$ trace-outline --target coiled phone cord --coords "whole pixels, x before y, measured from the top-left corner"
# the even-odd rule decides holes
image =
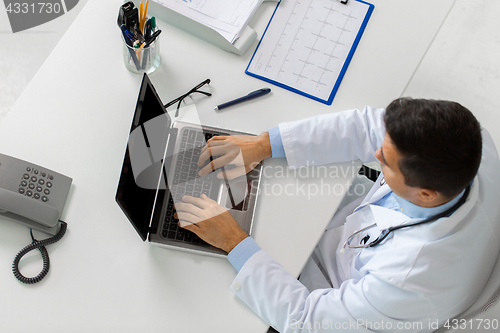
[[[16,255],[12,265],[13,274],[18,280],[26,284],[32,284],[36,283],[40,281],[45,277],[49,270],[50,266],[50,261],[48,253],[45,246],[58,242],[64,235],[67,229],[67,223],[63,221],[59,220],[60,224],[60,229],[58,233],[54,236],[50,238],[39,241],[34,238],[32,229],[30,229],[31,239],[32,237],[32,243],[21,250]],[[37,276],[30,278],[25,277],[19,270],[18,266],[21,259],[25,254],[35,249],[39,249],[42,256],[43,262],[43,267],[41,272]]]

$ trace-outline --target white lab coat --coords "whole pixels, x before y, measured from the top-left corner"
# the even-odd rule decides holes
[[[433,332],[449,318],[462,312],[476,299],[488,279],[500,248],[500,163],[496,149],[488,133],[483,129],[483,157],[478,175],[473,183],[467,200],[450,218],[442,218],[435,222],[397,231],[385,242],[375,247],[361,250],[348,249],[344,255],[338,254],[342,244],[355,231],[375,221],[379,227],[369,231],[373,239],[377,237],[379,230],[411,220],[403,213],[368,204],[375,202],[390,191],[387,185],[381,186],[378,180],[355,212],[346,218],[345,210],[338,212],[329,225],[315,250],[316,262],[309,261],[301,275],[310,275],[309,281],[321,281],[324,277],[315,264],[319,263],[328,274],[331,286],[310,291],[262,250],[254,254],[245,264],[235,278],[231,290],[265,321],[282,333],[331,331],[340,332]],[[280,130],[288,164],[293,168],[359,159],[364,162],[375,161],[374,152],[381,146],[385,132],[383,121],[384,109],[366,108],[362,112],[355,110],[320,116],[296,122],[281,124]],[[353,208],[352,204],[346,207],[350,214]]]

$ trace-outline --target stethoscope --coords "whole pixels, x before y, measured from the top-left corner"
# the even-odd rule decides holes
[[[429,223],[438,220],[438,219],[449,215],[461,206],[466,200],[468,196],[470,191],[471,185],[468,185],[464,193],[458,202],[444,212],[435,215],[420,221],[408,224],[404,224],[392,227],[382,230],[380,234],[376,239],[369,243],[367,243],[370,237],[369,235],[368,235],[361,239],[360,245],[351,245],[353,238],[357,235],[363,232],[376,226],[377,224],[375,223],[356,231],[348,237],[339,253],[344,255],[346,246],[350,248],[357,249],[373,247],[379,244],[384,240],[385,240],[390,233],[399,229],[412,227],[426,223]],[[385,179],[384,182],[385,185]],[[382,180],[381,183],[382,186]]]

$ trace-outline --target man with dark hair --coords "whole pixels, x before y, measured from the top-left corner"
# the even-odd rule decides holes
[[[364,162],[380,161],[382,173],[374,183],[361,176],[356,178],[352,186],[364,185],[368,193],[360,198],[347,194],[302,272],[299,280],[289,274],[244,233],[226,210],[205,196],[201,198],[183,197],[184,203],[176,204],[180,224],[211,244],[228,252],[228,259],[238,272],[231,290],[265,321],[281,332],[349,331],[354,332],[431,332],[468,308],[482,291],[500,251],[500,163],[496,149],[488,132],[482,128],[469,110],[454,102],[403,98],[394,101],[385,109],[350,110],[283,124],[257,136],[216,137],[210,140],[200,158],[200,166],[211,156],[219,156],[200,171],[200,176],[227,164],[237,164],[236,168],[226,172],[229,178],[250,170],[259,162],[268,157],[285,157],[290,168],[356,160]]]
[[[472,181],[476,174],[480,164],[482,144],[481,129],[478,122],[469,110],[457,103],[445,101],[416,100],[405,98],[393,101],[386,109],[384,120],[386,127],[386,132],[398,150],[403,156],[399,166],[408,186],[432,189],[451,199],[461,191]]]

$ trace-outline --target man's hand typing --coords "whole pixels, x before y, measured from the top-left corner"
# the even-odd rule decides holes
[[[247,173],[257,166],[264,159],[272,156],[271,146],[268,133],[264,132],[257,136],[244,135],[228,136],[216,136],[208,140],[207,144],[202,150],[198,164],[201,168],[213,156],[213,160],[204,166],[199,172],[199,176],[203,176],[217,169],[226,165],[235,165],[236,167],[230,170],[225,171],[227,179],[234,179]],[[218,172],[216,176],[220,179],[224,178],[223,172]]]
[[[197,198],[189,196],[183,196],[183,202],[175,204],[177,218],[181,227],[193,232],[199,237],[208,243],[223,250],[228,253],[244,239],[248,236],[239,226],[227,209],[221,206],[217,203],[203,194],[201,198]]]

